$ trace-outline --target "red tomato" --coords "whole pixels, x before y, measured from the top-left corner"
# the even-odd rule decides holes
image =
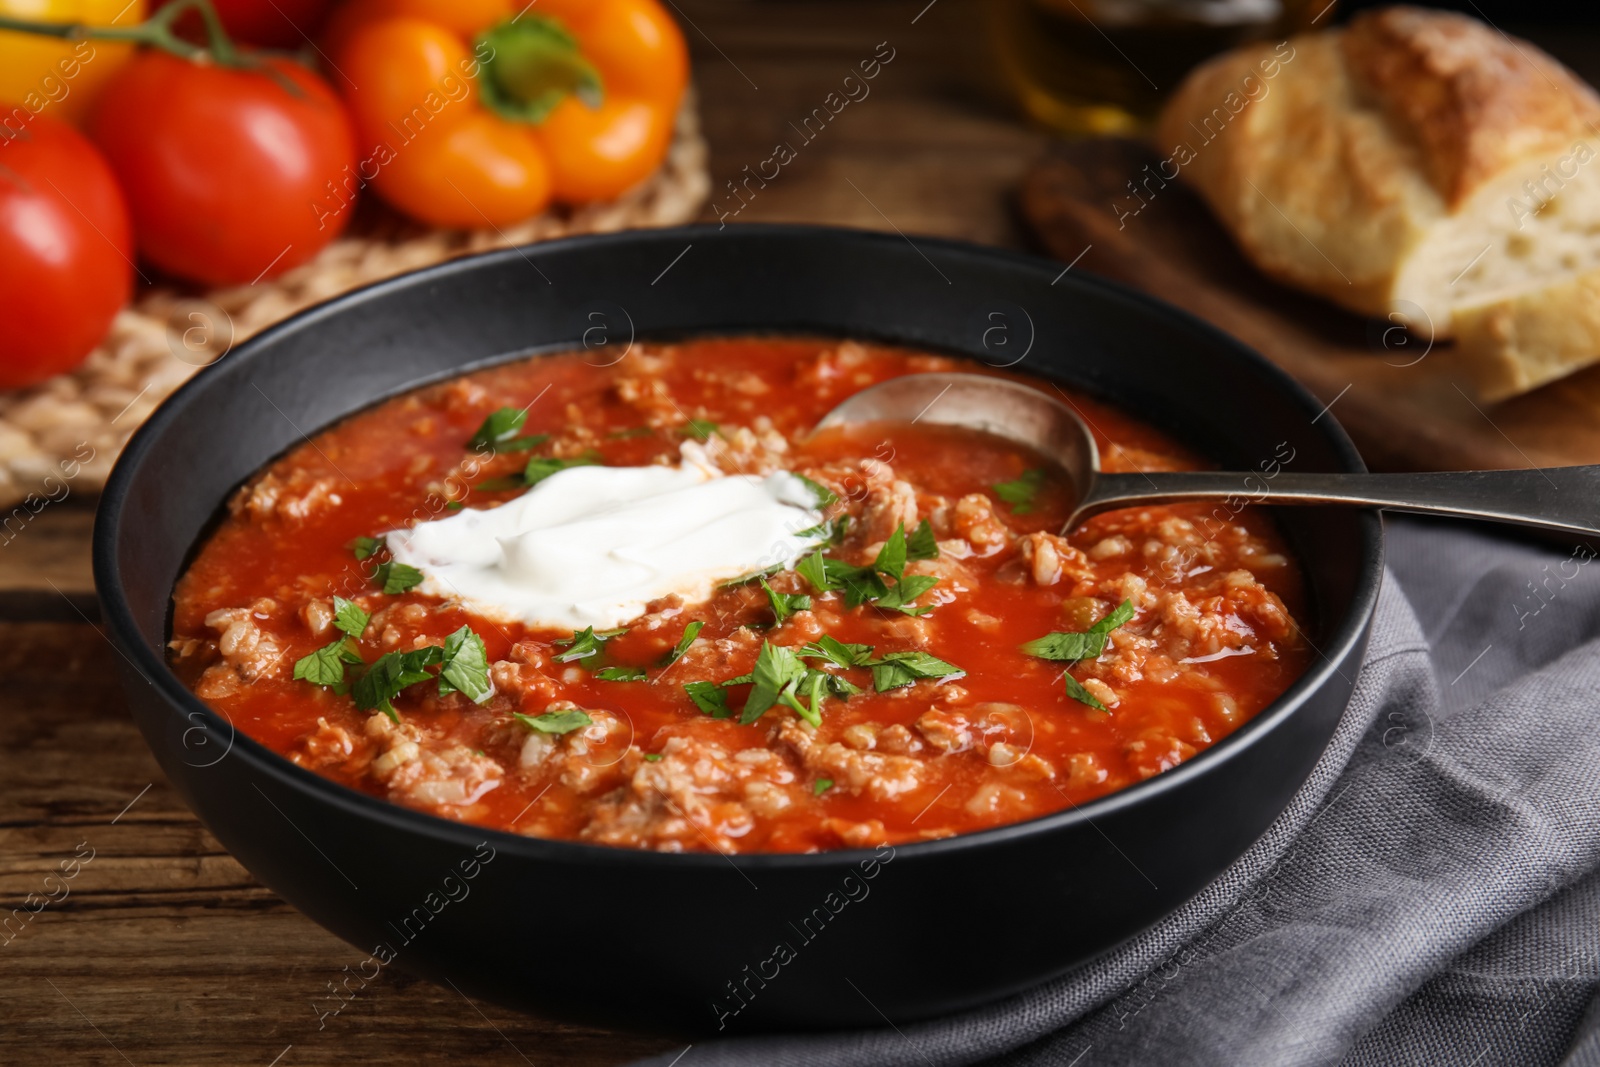
[[[330,0],[211,0],[228,36],[235,42],[263,47],[292,50],[300,47],[318,32],[325,17]],[[199,18],[191,16],[179,21],[187,33],[193,31],[194,39],[204,41]],[[165,7],[167,0],[163,0],[157,7]]]
[[[232,285],[273,277],[311,258],[344,228],[349,219],[356,164],[351,127],[337,97],[319,77],[290,59],[262,58],[265,69],[239,70],[192,62],[150,49],[128,64],[109,84],[90,118],[89,133],[105,154],[128,199],[140,254],[158,268],[207,285]]]
[[[0,388],[18,388],[75,368],[103,337],[114,315],[129,297],[132,284],[133,243],[127,209],[109,167],[91,143],[67,125],[43,114],[30,118],[19,135],[0,134],[0,324]]]

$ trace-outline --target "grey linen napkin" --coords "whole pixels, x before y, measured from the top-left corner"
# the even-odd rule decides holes
[[[1219,879],[1159,924],[1090,965],[1015,997],[954,1017],[872,1031],[716,1040],[647,1060],[640,1067],[742,1065],[1091,1067],[1126,1064],[1498,1064],[1600,1067],[1600,645],[1600,569],[1587,548],[1541,548],[1499,537],[1485,528],[1410,520],[1390,520],[1387,573],[1369,653],[1342,725],[1307,783],[1268,832]]]

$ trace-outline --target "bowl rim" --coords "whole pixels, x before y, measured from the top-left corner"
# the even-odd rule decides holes
[[[648,866],[652,869],[705,868],[729,864],[753,870],[847,868],[879,857],[884,846],[803,853],[661,852],[531,836],[425,813],[362,792],[299,766],[239,730],[182,684],[161,655],[144,643],[124,590],[116,549],[129,490],[156,440],[204,394],[268,351],[280,336],[309,328],[391,292],[537,255],[604,249],[646,241],[756,241],[779,238],[910,245],[956,259],[1042,273],[1111,302],[1121,304],[1227,347],[1277,385],[1281,397],[1327,425],[1321,431],[1346,472],[1366,471],[1358,450],[1336,418],[1303,385],[1241,340],[1189,312],[1111,279],[1085,272],[1056,272],[1060,264],[1044,257],[955,239],[815,224],[741,224],[729,227],[705,224],[566,237],[460,257],[350,290],[269,326],[194,375],[163,401],[129,439],[111,472],[96,511],[92,543],[93,575],[103,618],[114,646],[180,720],[229,739],[224,758],[238,754],[257,774],[356,818],[374,820],[397,832],[433,838],[470,849],[484,841],[533,862]],[[927,856],[1004,845],[1094,822],[1223,770],[1235,757],[1292,718],[1364,640],[1376,607],[1383,571],[1383,525],[1376,510],[1356,516],[1362,530],[1352,604],[1317,653],[1318,659],[1277,698],[1243,726],[1177,767],[1087,802],[1020,821],[928,841],[902,842],[891,846],[893,856]],[[537,345],[466,364],[455,375],[559,350]],[[398,390],[363,398],[338,418],[418,387],[415,381]]]

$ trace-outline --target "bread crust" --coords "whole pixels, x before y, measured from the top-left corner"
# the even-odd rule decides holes
[[[1595,133],[1600,121],[1600,97],[1565,68],[1532,45],[1520,43],[1477,20],[1454,13],[1399,7],[1369,11],[1353,19],[1341,37],[1342,57],[1354,80],[1419,146],[1430,179],[1451,210],[1459,206],[1484,183],[1527,158],[1565,150],[1575,139]]]
[[[1193,71],[1168,103],[1157,126],[1158,147],[1207,201],[1246,256],[1264,273],[1365,315],[1399,320],[1431,341],[1461,340],[1448,354],[1486,399],[1513,395],[1600,359],[1600,287],[1600,162],[1600,97],[1551,57],[1464,15],[1397,6],[1358,15],[1347,27],[1294,38],[1285,45],[1251,44],[1214,58]]]

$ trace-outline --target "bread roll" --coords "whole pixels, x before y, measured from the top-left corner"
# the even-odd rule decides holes
[[[1158,125],[1158,146],[1181,175],[1196,186],[1251,260],[1266,273],[1367,315],[1398,318],[1425,338],[1460,339],[1451,356],[1488,399],[1524,390],[1600,358],[1600,310],[1591,310],[1600,275],[1600,97],[1539,49],[1463,15],[1397,6],[1361,14],[1343,29],[1239,49],[1211,60],[1190,75],[1167,106]],[[1554,320],[1576,314],[1584,322],[1564,326]]]

